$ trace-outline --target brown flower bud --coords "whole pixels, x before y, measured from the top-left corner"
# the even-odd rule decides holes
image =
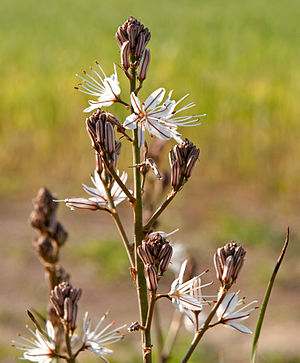
[[[130,45],[129,41],[126,41],[122,44],[121,49],[121,65],[124,70],[127,71],[130,66],[129,53],[130,49]]]
[[[68,324],[72,331],[76,328],[76,321],[78,308],[77,303],[81,295],[81,288],[74,288],[67,282],[61,283],[52,290],[50,294],[50,301],[54,307],[58,316],[59,316],[63,322]]]
[[[242,246],[232,241],[224,246],[218,249],[214,256],[214,261],[217,277],[222,284],[228,288],[234,283],[237,278],[243,264],[246,252]]]
[[[179,145],[177,145],[170,151],[169,158],[170,163],[171,167],[171,183],[172,187],[176,190],[184,183],[188,180],[191,175],[192,170],[195,164],[199,157],[200,151],[195,145],[187,139],[185,139],[183,143]]]
[[[129,43],[129,54],[133,60],[139,60],[141,57],[148,42],[149,42],[151,35],[148,29],[143,26],[136,18],[130,17],[123,25],[118,28],[116,35],[116,39],[120,48],[122,48],[124,43],[127,42]],[[122,59],[122,53],[121,55],[121,61]]]
[[[154,291],[157,290],[158,284],[157,279],[157,275],[155,269],[152,265],[146,265],[144,270],[145,274],[146,281],[148,290],[150,291]]]
[[[32,227],[37,229],[42,232],[43,232],[48,229],[49,220],[47,217],[41,210],[37,209],[36,211],[36,209],[32,211],[29,218],[30,224]]]
[[[39,210],[44,214],[46,219],[50,220],[52,213],[56,210],[57,206],[57,205],[53,200],[54,198],[48,189],[44,188],[40,188],[37,195],[32,201],[34,208],[34,209]]]
[[[141,82],[145,80],[147,76],[147,73],[150,62],[150,51],[149,49],[145,49],[142,56],[139,66],[137,77],[139,80]]]
[[[156,271],[162,275],[167,269],[167,268],[172,256],[173,250],[172,246],[169,243],[163,236],[161,233],[151,233],[142,243],[138,248],[138,253],[145,266],[150,265],[154,267]]]

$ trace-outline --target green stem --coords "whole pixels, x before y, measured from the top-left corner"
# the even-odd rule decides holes
[[[253,341],[251,356],[251,363],[255,363],[257,347],[258,342],[263,322],[268,303],[274,282],[278,271],[283,259],[288,245],[289,239],[289,227],[287,230],[286,239],[283,247],[271,277],[268,285],[262,305],[257,324],[254,336]]]
[[[116,172],[114,168],[110,166],[108,161],[106,160],[105,156],[103,156],[103,160],[107,170],[112,175],[114,179],[117,183],[128,198],[132,204],[135,203],[135,199],[124,183],[122,181]]]
[[[68,356],[69,356],[67,360],[68,363],[75,363],[75,358],[73,357],[71,345],[69,333],[69,328],[67,325],[65,328],[65,338],[67,350]]]
[[[209,325],[211,321],[215,315],[218,308],[227,294],[227,290],[224,286],[221,291],[221,295],[219,299],[211,311],[205,322],[199,331],[195,333],[194,338],[186,354],[181,362],[182,363],[184,363],[188,362],[188,361],[205,332],[209,329]]]
[[[147,319],[148,305],[146,281],[144,275],[144,267],[142,262],[138,256],[137,251],[138,246],[141,244],[144,237],[143,228],[143,211],[142,200],[141,177],[139,168],[134,168],[134,191],[135,203],[133,203],[134,213],[134,224],[135,246],[135,267],[137,275],[136,284],[138,299],[141,323],[144,327]],[[133,165],[136,165],[140,164],[140,149],[138,146],[138,128],[133,131],[134,141],[132,148],[133,150]],[[131,70],[130,91],[134,92],[136,85],[136,70],[132,67]],[[144,347],[144,351],[146,353],[147,347],[151,345],[151,337],[149,336],[146,343],[146,339],[145,332],[142,332],[142,338]],[[144,362],[152,362],[151,351],[150,354],[144,354]],[[133,107],[131,111],[133,112]]]

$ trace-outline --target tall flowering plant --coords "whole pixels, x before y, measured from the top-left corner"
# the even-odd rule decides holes
[[[57,202],[63,202],[71,209],[82,209],[109,213],[114,220],[127,254],[131,275],[135,285],[139,309],[138,320],[127,327],[129,332],[141,331],[141,355],[144,363],[152,362],[153,345],[151,328],[158,301],[163,298],[168,299],[180,316],[176,330],[182,325],[183,317],[193,324],[194,337],[181,362],[187,362],[206,331],[220,324],[243,333],[252,333],[243,323],[254,309],[255,301],[242,307],[244,300],[238,298],[238,292],[228,292],[234,284],[243,265],[246,253],[241,245],[231,242],[218,249],[214,256],[216,275],[221,285],[212,296],[204,292],[213,282],[202,282],[208,270],[200,274],[194,274],[192,264],[183,258],[182,252],[173,256],[173,251],[178,249],[169,242],[169,234],[156,230],[159,218],[192,175],[192,171],[199,158],[200,150],[189,140],[181,135],[184,127],[198,125],[201,114],[189,114],[195,103],[185,103],[187,95],[176,101],[171,90],[166,96],[166,90],[161,87],[155,90],[144,100],[138,96],[147,78],[150,61],[150,51],[147,47],[151,36],[149,30],[132,16],[116,31],[116,38],[120,51],[120,67],[129,84],[129,93],[126,99],[120,88],[116,64],[113,74],[108,77],[98,62],[80,75],[80,82],[76,89],[91,96],[88,107],[84,109],[84,113],[91,113],[86,120],[86,129],[95,153],[95,169],[91,178],[92,186],[83,184],[83,189],[89,196],[54,200],[49,191],[42,188],[34,202],[34,210],[31,216],[31,225],[41,233],[34,245],[49,278],[50,294],[47,323],[44,329],[32,313],[27,312],[36,327],[36,331],[30,330],[33,339],[22,337],[20,342],[14,342],[14,346],[24,351],[23,358],[35,362],[49,362],[60,359],[74,363],[82,351],[89,351],[108,363],[106,356],[114,351],[107,347],[123,338],[124,334],[119,331],[125,327],[112,328],[112,323],[102,328],[107,312],[93,330],[91,318],[85,313],[81,333],[77,332],[78,303],[82,290],[78,288],[73,288],[69,281],[70,277],[59,264],[59,251],[67,237],[67,233],[55,217]],[[129,143],[132,149],[133,181],[132,189],[127,186],[127,171],[120,170],[118,164],[122,143]],[[133,212],[133,236],[129,235],[127,226],[123,224],[117,206],[123,202],[129,203]],[[176,145],[169,151],[170,171],[161,171],[158,166],[166,141],[174,138]],[[171,260],[177,276],[167,292],[159,292],[159,284],[169,266]],[[122,121],[106,109],[115,103],[123,104],[129,115]],[[158,207],[153,208],[154,183],[160,184],[159,195],[169,188],[167,196]],[[165,362],[170,358],[172,343],[160,348],[157,353],[161,361]],[[150,146],[150,136],[155,138]]]

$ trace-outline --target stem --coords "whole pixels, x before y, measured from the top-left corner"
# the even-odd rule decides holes
[[[153,224],[158,218],[170,203],[175,197],[177,193],[177,191],[173,191],[169,194],[168,194],[167,198],[162,204],[154,213],[150,218],[146,224],[144,225],[143,229],[145,232],[149,230]]]
[[[150,332],[151,325],[153,316],[156,299],[156,295],[155,291],[154,291],[150,293],[150,302],[148,311],[146,324],[145,327],[145,332],[147,338],[147,331]]]
[[[104,155],[103,156],[103,160],[106,167],[109,172],[125,194],[133,205],[135,203],[135,199],[124,183],[122,181],[116,172],[114,168],[110,166]]]
[[[135,202],[133,203],[134,213],[134,226],[135,248],[135,260],[136,264],[135,267],[137,274],[136,284],[140,314],[140,318],[143,326],[145,326],[147,318],[148,305],[146,281],[144,275],[144,267],[142,262],[139,258],[137,252],[138,245],[141,245],[144,236],[143,229],[143,208],[142,201],[141,178],[140,170],[138,168],[134,168],[134,192]],[[138,146],[138,129],[136,128],[133,133],[134,141],[132,148],[133,152],[133,165],[140,164],[140,149]],[[150,335],[146,338],[145,332],[142,332],[142,337],[144,349],[144,362],[152,362],[151,353],[151,348],[149,354],[145,354],[148,353],[147,349],[151,344],[151,339]],[[136,85],[136,70],[132,67],[131,70],[130,91],[134,92]],[[134,112],[132,107],[132,112]]]
[[[251,357],[251,363],[255,363],[256,353],[257,349],[257,345],[259,338],[261,329],[268,303],[269,299],[275,279],[278,271],[283,259],[288,245],[289,239],[289,227],[287,230],[286,239],[283,247],[271,277],[268,285],[262,305],[255,331],[252,348]]]
[[[65,327],[65,339],[66,343],[67,351],[69,357],[67,361],[70,363],[75,363],[75,358],[73,357],[71,345],[69,333],[69,327],[67,327],[69,326]]]
[[[127,236],[124,228],[114,204],[110,191],[105,180],[103,178],[102,181],[106,194],[106,195],[110,209],[110,213],[114,220],[116,225],[119,232],[125,248],[132,268],[133,266],[134,268],[134,258],[133,251]]]
[[[211,311],[205,322],[199,331],[195,333],[194,338],[186,354],[181,362],[181,363],[185,363],[188,362],[188,361],[205,332],[209,329],[209,325],[215,314],[218,308],[227,294],[227,290],[224,286],[223,288],[222,286],[221,295],[219,299]]]

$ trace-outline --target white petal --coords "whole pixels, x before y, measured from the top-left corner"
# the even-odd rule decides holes
[[[155,90],[146,100],[144,103],[144,110],[148,112],[153,109],[162,102],[163,99],[165,94],[165,90],[164,88],[160,88],[156,90]]]
[[[228,293],[223,300],[217,311],[217,316],[220,318],[224,317],[225,318],[231,313],[234,311],[238,303],[238,294],[236,293]]]
[[[227,326],[237,330],[240,332],[248,334],[252,334],[252,331],[248,328],[245,326],[241,324],[233,323],[229,323],[231,324],[225,324],[225,326]]]
[[[185,260],[182,264],[180,269],[179,276],[179,283],[182,284],[183,280],[184,273],[186,268],[187,262],[187,260]]]
[[[138,117],[137,115],[133,113],[134,114],[132,114],[126,118],[123,124],[124,127],[128,129],[135,129],[137,126],[137,121]]]
[[[135,113],[138,114],[141,112],[141,103],[138,97],[132,92],[131,95],[131,103]]]

